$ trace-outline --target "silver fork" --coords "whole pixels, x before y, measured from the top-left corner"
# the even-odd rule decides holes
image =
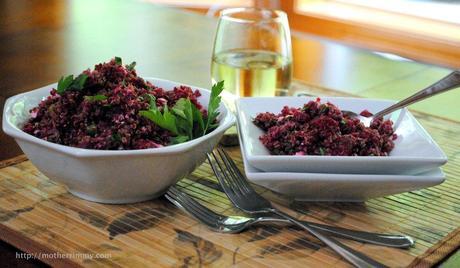
[[[309,232],[331,248],[337,253],[357,267],[388,267],[345,245],[331,237],[325,235],[311,227],[311,225],[303,223],[287,214],[273,207],[270,202],[257,193],[250,185],[238,169],[233,161],[224,150],[218,148],[217,151],[221,160],[216,156],[214,152],[207,154],[208,159],[214,172],[226,194],[235,206],[248,213],[253,214],[275,214],[290,221]]]
[[[218,232],[227,233],[238,233],[256,224],[266,222],[276,222],[288,224],[293,224],[289,221],[282,218],[272,216],[254,215],[253,217],[245,216],[225,216],[217,213],[209,209],[185,193],[173,186],[172,186],[164,196],[175,205],[206,225],[211,229]],[[320,224],[301,221],[306,224],[310,224],[311,227],[329,235],[353,240],[361,242],[399,248],[405,248],[413,245],[413,240],[404,236],[373,233],[352,230]]]

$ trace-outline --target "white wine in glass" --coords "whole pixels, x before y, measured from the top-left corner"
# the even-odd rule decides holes
[[[289,30],[286,14],[280,11],[250,8],[235,8],[222,11],[215,40],[212,60],[211,73],[213,83],[224,80],[226,90],[237,96],[265,96],[286,95],[291,82],[292,72],[292,65],[291,46]]]
[[[291,62],[289,58],[284,57],[278,53],[269,51],[246,49],[236,49],[219,53],[214,56],[212,63],[212,76],[214,81],[219,81],[224,80],[226,88],[231,89],[239,96],[266,96],[283,95],[285,91],[289,88],[291,80]]]

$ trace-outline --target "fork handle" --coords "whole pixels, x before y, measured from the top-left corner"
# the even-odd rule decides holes
[[[356,241],[378,245],[390,247],[401,248],[407,248],[413,245],[414,241],[411,237],[403,235],[374,233],[354,230],[338,227],[315,223],[304,221],[300,221],[305,224],[309,224],[313,228],[322,232],[333,236],[338,237],[355,240]]]
[[[414,240],[410,237],[405,235],[393,234],[386,234],[361,231],[333,226],[317,223],[307,221],[299,220],[301,222],[309,225],[313,228],[325,234],[337,237],[348,239],[360,242],[367,243],[389,247],[400,248],[408,248],[414,245]],[[262,215],[258,217],[257,222],[278,222],[292,224],[288,219],[282,218],[278,216],[273,216],[267,217]]]
[[[354,230],[322,224],[303,221],[303,223],[308,224],[312,227],[318,230],[333,236],[338,237],[350,239],[361,242],[390,247],[399,248],[406,248],[410,247],[414,245],[414,240],[410,237],[405,235],[389,234],[383,234],[367,232],[360,231]]]
[[[351,263],[357,267],[388,267],[355,250],[328,236],[324,235],[320,232],[310,226],[310,225],[300,221],[281,211],[273,208],[268,211],[286,219],[304,229],[312,234],[328,246],[332,248],[333,250]]]

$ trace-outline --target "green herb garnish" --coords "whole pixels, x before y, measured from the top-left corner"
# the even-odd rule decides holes
[[[115,63],[119,65],[122,65],[122,59],[119,57],[115,57],[114,60],[115,58]]]
[[[57,88],[57,92],[60,94],[61,94],[68,88],[69,88],[73,81],[73,75],[70,75],[66,77],[62,76],[58,82]]]
[[[323,147],[319,147],[319,149],[320,155],[324,155],[325,153],[325,151]]]
[[[127,67],[126,68],[131,71],[134,70],[135,66],[136,66],[136,62],[134,60],[131,64],[127,65]]]
[[[126,64],[126,69],[131,71],[134,70],[135,66],[136,66],[136,62],[134,60],[131,64],[127,65]],[[118,65],[122,65],[122,58],[120,57],[114,57],[115,63]]]
[[[91,102],[98,101],[106,100],[107,98],[107,96],[99,94],[98,95],[90,96],[85,96],[84,99]]]
[[[219,111],[217,110],[220,104],[221,100],[221,99],[220,95],[224,88],[224,81],[220,81],[212,86],[210,98],[208,106],[208,116],[204,125],[203,135],[204,135],[209,131],[212,129],[216,128],[217,126],[214,122],[218,115],[219,115]]]
[[[89,125],[88,124],[86,131],[87,134],[91,136],[94,136],[97,132],[97,127],[94,123]]]
[[[113,133],[111,136],[112,140],[116,142],[121,142],[122,138],[120,134],[118,133]]]
[[[172,144],[182,143],[204,135],[208,133],[219,125],[215,121],[219,114],[218,108],[221,101],[220,93],[224,90],[224,82],[222,81],[212,86],[212,88],[208,108],[208,116],[204,119],[198,108],[187,98],[180,98],[173,107],[169,110],[167,105],[163,106],[163,111],[160,111],[156,105],[156,100],[154,96],[149,94],[147,95],[150,99],[150,103],[149,110],[140,111],[139,114],[149,119],[162,128],[169,130],[174,136],[171,140]]]
[[[189,99],[181,98],[176,103],[172,109],[173,113],[176,115],[176,123],[179,134],[183,136],[187,136],[189,140],[194,138],[193,135],[194,120],[193,116],[192,106],[194,106]]]
[[[322,114],[326,114],[329,110],[329,106],[326,104],[321,104],[319,108],[319,113]]]
[[[176,136],[171,138],[171,144],[177,144],[185,142],[189,140],[189,137],[187,136],[179,135],[181,136]]]
[[[150,98],[150,105],[149,110],[143,110],[139,112],[140,115],[145,117],[152,121],[156,124],[162,128],[169,130],[172,134],[177,136],[179,134],[177,129],[176,122],[176,116],[170,112],[166,103],[163,108],[163,113],[158,109],[155,102],[156,98],[152,95],[149,94]]]
[[[57,89],[57,93],[62,95],[65,91],[70,90],[81,90],[84,88],[86,81],[88,77],[86,74],[79,74],[81,75],[77,76],[74,80],[73,75],[66,76],[66,77],[62,76],[58,82]]]

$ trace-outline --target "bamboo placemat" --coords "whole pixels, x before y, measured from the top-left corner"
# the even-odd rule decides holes
[[[265,266],[280,267],[322,267],[327,266],[348,267],[350,265],[313,237],[294,227],[259,226],[237,235],[214,233],[161,198],[147,202],[128,205],[104,205],[81,200],[71,195],[62,185],[56,184],[40,173],[27,158],[21,156],[0,163],[0,238],[48,263],[59,266],[156,266],[194,267],[203,266],[226,267],[230,266],[255,267]],[[393,249],[345,240],[340,240],[391,267],[422,266],[433,266],[458,247],[460,243],[460,197],[457,193],[460,183],[460,141],[456,138],[460,130],[460,123],[417,113],[417,117],[447,154],[450,162],[443,168],[448,178],[443,184],[426,189],[369,200],[363,203],[300,203],[262,188],[258,188],[264,195],[281,205],[283,209],[299,218],[344,227],[368,231],[407,234],[416,239],[416,246],[407,250]],[[177,184],[185,191],[216,211],[228,214],[238,213],[231,205],[213,175],[209,165],[205,163]],[[332,95],[337,93],[296,84],[294,89],[322,95]],[[230,147],[229,151],[240,167],[242,167],[239,147]]]

